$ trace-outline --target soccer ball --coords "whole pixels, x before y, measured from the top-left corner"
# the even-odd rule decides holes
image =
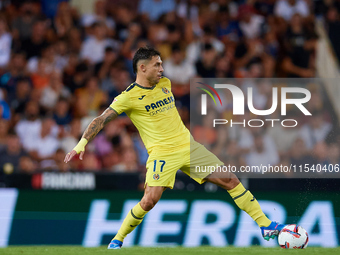
[[[308,238],[308,234],[304,228],[295,224],[289,224],[284,227],[280,232],[278,236],[278,242],[281,247],[281,248],[288,249],[303,249],[307,247],[309,239]]]

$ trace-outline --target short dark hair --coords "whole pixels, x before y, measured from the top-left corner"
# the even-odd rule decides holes
[[[148,47],[142,47],[137,50],[133,58],[133,70],[136,75],[137,71],[137,64],[139,60],[150,60],[155,56],[160,56],[160,53],[156,50],[153,48],[146,46]]]

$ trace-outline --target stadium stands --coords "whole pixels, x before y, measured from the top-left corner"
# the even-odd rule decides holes
[[[47,171],[71,171],[140,172],[145,170],[147,153],[135,128],[127,117],[123,115],[108,125],[87,147],[85,161],[74,159],[68,167],[61,161],[62,155],[74,147],[89,122],[108,107],[113,98],[123,91],[135,78],[132,69],[132,55],[139,46],[151,45],[161,52],[165,70],[164,75],[170,78],[181,117],[188,128],[190,123],[189,80],[194,77],[237,78],[312,78],[316,76],[315,55],[317,36],[314,25],[314,16],[325,17],[330,38],[335,46],[335,52],[339,57],[339,1],[271,0],[238,1],[224,0],[178,0],[107,1],[103,0],[93,1],[92,14],[77,7],[77,1],[40,0],[1,1],[0,25],[0,173]],[[287,133],[288,141],[275,141],[276,130],[263,134],[255,134],[249,131],[241,136],[249,143],[229,138],[238,135],[232,131],[224,138],[228,148],[228,161],[240,164],[254,164],[259,151],[268,151],[266,158],[270,159],[272,164],[308,161],[313,154],[315,162],[340,164],[340,153],[337,121],[324,89],[312,87],[312,107],[316,115],[312,123],[304,123],[303,128]],[[219,134],[203,126],[194,130],[194,134],[213,145],[212,149],[218,154]],[[201,136],[202,131],[209,135]]]

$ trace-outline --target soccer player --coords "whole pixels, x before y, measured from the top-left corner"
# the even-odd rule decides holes
[[[210,182],[215,184],[228,191],[238,207],[248,213],[261,229],[263,237],[268,240],[277,236],[283,225],[269,220],[262,211],[259,204],[250,191],[246,190],[237,177],[232,173],[228,173],[228,176],[222,178],[216,173],[194,173],[195,166],[209,166],[224,165],[217,157],[193,139],[189,131],[183,123],[175,106],[175,100],[171,90],[171,81],[162,75],[163,69],[160,53],[152,48],[144,47],[138,49],[133,58],[133,69],[137,76],[135,81],[127,89],[114,99],[112,103],[100,116],[95,118],[88,126],[79,142],[71,152],[66,155],[65,162],[69,162],[75,155],[80,153],[80,160],[84,158],[85,147],[109,121],[114,119],[123,112],[127,114],[139,131],[141,137],[147,149],[149,156],[146,166],[147,170],[144,195],[140,202],[133,207],[124,220],[118,232],[109,244],[108,249],[120,249],[126,236],[140,224],[145,216],[158,202],[166,188],[173,188],[177,170],[179,169],[190,176],[199,183]]]

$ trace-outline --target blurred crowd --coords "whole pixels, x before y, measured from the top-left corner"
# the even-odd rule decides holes
[[[225,0],[85,0],[5,0],[0,2],[0,165],[4,173],[21,172],[28,173],[47,170],[64,171],[74,170],[87,171],[128,172],[143,171],[148,156],[136,129],[124,114],[107,125],[87,147],[83,162],[77,159],[66,165],[63,161],[64,157],[77,143],[89,122],[107,108],[114,98],[124,90],[135,78],[132,68],[132,56],[140,46],[150,45],[160,51],[163,61],[164,75],[170,79],[177,106],[184,123],[189,127],[190,118],[189,85],[190,78],[198,77],[207,78],[258,78],[285,77],[310,78],[315,76],[315,50],[318,37],[315,31],[315,17],[325,17],[338,23],[339,0],[243,0],[239,1]],[[304,146],[309,149],[316,147],[305,141]],[[322,133],[327,133],[333,125],[329,124]],[[294,148],[302,146],[299,138]],[[255,138],[252,148],[257,144]],[[310,128],[311,137],[314,129]]]
[[[340,36],[338,32],[340,28],[340,15],[339,17],[340,9],[340,1],[324,1],[325,3],[323,7],[324,13],[325,13],[324,18],[325,23],[329,38],[331,42],[334,49],[335,54],[339,62],[340,60]]]
[[[242,166],[286,166],[294,168],[299,173],[301,169],[303,173],[306,163],[308,168],[314,168],[310,173],[315,175],[322,174],[332,175],[340,172],[340,131],[337,119],[323,86],[321,79],[241,79],[224,81],[228,84],[236,84],[242,89],[246,100],[249,96],[248,89],[252,88],[253,107],[258,110],[266,110],[271,109],[273,102],[272,87],[279,88],[277,105],[281,106],[280,89],[286,87],[302,87],[308,89],[311,93],[311,99],[304,106],[313,116],[305,115],[296,105],[288,105],[286,115],[282,115],[279,109],[270,115],[262,116],[256,116],[245,106],[245,115],[233,115],[233,104],[232,95],[227,89],[220,89],[218,92],[223,104],[215,108],[212,101],[205,117],[200,116],[199,100],[193,104],[197,112],[191,111],[191,125],[192,131],[195,138],[218,156],[226,165],[236,166],[238,170]],[[301,94],[295,93],[290,93],[289,98],[301,98]],[[283,173],[289,177],[298,177],[292,172]],[[210,83],[221,83],[210,78]],[[214,119],[218,119],[216,126],[212,125]]]

